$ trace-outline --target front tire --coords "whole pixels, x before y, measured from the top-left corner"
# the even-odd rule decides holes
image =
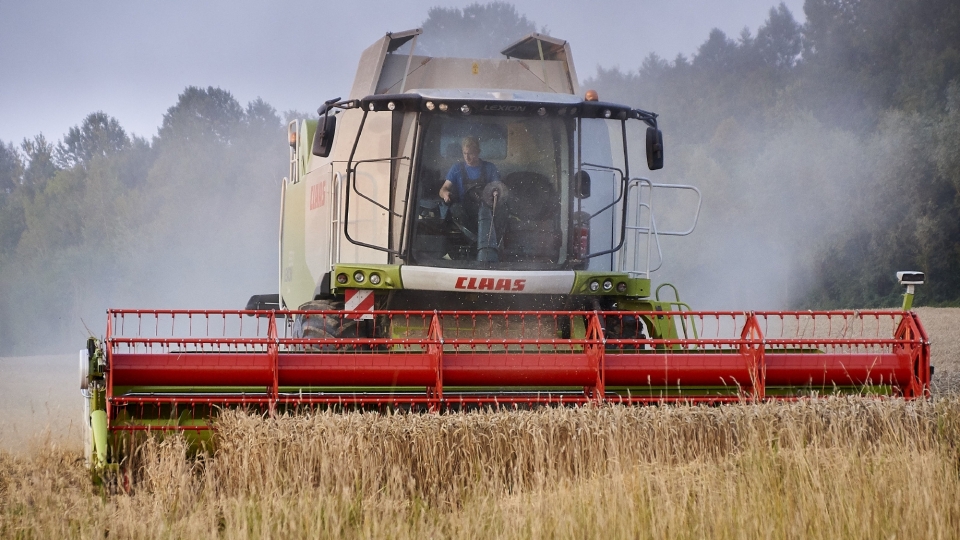
[[[360,337],[358,321],[343,316],[344,302],[335,300],[314,300],[301,305],[299,309],[305,311],[338,311],[342,313],[328,313],[306,314],[297,315],[293,327],[293,334],[294,338],[313,339],[331,339]],[[355,345],[328,344],[305,345],[305,349],[330,351],[337,350],[353,350]]]

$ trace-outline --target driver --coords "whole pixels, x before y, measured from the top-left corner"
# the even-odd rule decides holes
[[[477,261],[497,262],[499,242],[494,220],[496,209],[483,201],[481,196],[484,187],[493,182],[500,182],[499,172],[494,164],[480,159],[480,143],[476,137],[469,136],[461,139],[463,161],[458,162],[451,167],[439,192],[440,197],[448,206],[457,201],[462,204],[451,206],[454,221],[468,237],[477,241]],[[477,233],[475,237],[464,225],[465,212],[470,213],[469,217],[475,220]],[[456,187],[456,198],[452,195]]]
[[[500,181],[499,172],[494,164],[480,159],[480,143],[476,137],[468,136],[461,140],[462,153],[464,160],[456,163],[451,167],[439,192],[441,198],[446,204],[451,204],[452,188],[456,185],[458,200],[463,201],[466,193],[476,186],[481,188],[489,182]]]

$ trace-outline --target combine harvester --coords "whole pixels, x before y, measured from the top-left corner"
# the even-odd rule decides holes
[[[608,403],[721,403],[786,399],[840,391],[919,398],[928,395],[931,370],[927,336],[909,306],[922,273],[902,273],[899,277],[908,288],[903,310],[815,312],[692,312],[669,283],[652,288],[651,274],[662,264],[661,237],[691,234],[700,212],[700,193],[694,186],[656,183],[633,174],[641,163],[652,171],[663,167],[663,141],[655,113],[597,100],[595,91],[581,95],[568,43],[534,33],[505,48],[501,60],[416,56],[416,30],[386,35],[363,53],[349,98],[325,101],[318,118],[289,124],[290,173],[283,182],[278,294],[254,296],[244,311],[109,310],[105,340],[90,340],[81,355],[81,385],[88,401],[90,455],[98,463],[121,460],[121,444],[131,433],[156,430],[208,434],[219,409],[238,406],[273,413],[317,407],[396,408],[436,411],[460,408]],[[658,227],[655,210],[678,223],[674,230]]]

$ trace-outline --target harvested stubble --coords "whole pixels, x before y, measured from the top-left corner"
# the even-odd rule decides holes
[[[234,411],[221,418],[216,453],[190,459],[182,439],[148,440],[130,461],[133,482],[129,492],[97,492],[77,457],[48,449],[30,460],[0,454],[0,536],[5,537],[132,537],[144,538],[183,537],[264,538],[277,537],[563,537],[584,538],[619,537],[787,537],[804,538],[955,537],[960,535],[960,400],[951,398],[928,402],[836,398],[801,403],[704,407],[629,408],[616,406],[439,415],[328,413],[266,419]]]
[[[917,312],[931,340],[932,362],[936,369],[934,376],[931,381],[932,393],[937,396],[955,396],[960,395],[960,308],[918,308]]]

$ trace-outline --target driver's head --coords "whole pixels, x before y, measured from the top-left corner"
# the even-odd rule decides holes
[[[461,142],[462,151],[465,163],[469,166],[477,166],[480,162],[480,145],[479,140],[475,137],[469,136],[462,139]]]

